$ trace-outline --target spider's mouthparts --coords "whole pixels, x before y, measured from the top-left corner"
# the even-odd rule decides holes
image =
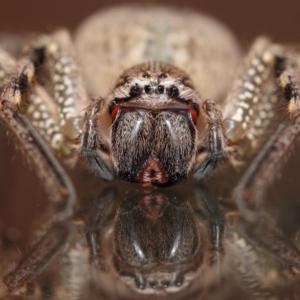
[[[168,182],[168,179],[164,170],[158,160],[154,158],[150,158],[143,169],[139,172],[137,180],[140,183],[146,184],[163,185]]]

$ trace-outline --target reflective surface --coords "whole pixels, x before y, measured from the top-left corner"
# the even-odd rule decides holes
[[[201,184],[189,181],[172,188],[158,188],[150,189],[118,182],[114,185],[92,180],[88,176],[77,178],[77,186],[81,191],[79,204],[73,222],[73,232],[67,244],[41,275],[23,290],[24,295],[13,299],[154,299],[234,299],[275,299],[283,297],[290,299],[297,299],[300,266],[299,243],[299,200],[294,197],[297,192],[296,176],[290,171],[294,169],[288,164],[282,174],[287,180],[277,181],[269,190],[257,213],[258,217],[257,221],[252,223],[247,222],[241,213],[237,211],[231,196],[234,187],[240,179],[240,174],[227,169],[206,184]],[[20,257],[15,245],[19,241],[11,228],[4,232],[5,238],[2,243],[2,256],[1,274],[5,273]],[[38,212],[45,211],[44,215],[33,220],[34,226],[47,218],[51,210],[46,204],[46,209],[36,208]],[[2,286],[1,295],[5,300],[5,292]],[[296,161],[291,159],[290,164],[295,165]],[[231,179],[229,183],[228,173]],[[286,188],[292,195],[287,193]]]

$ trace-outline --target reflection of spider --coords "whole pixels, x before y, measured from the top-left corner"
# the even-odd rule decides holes
[[[0,83],[2,87],[0,117],[13,132],[27,157],[31,160],[48,191],[55,208],[55,223],[35,246],[32,251],[4,281],[10,291],[17,290],[43,268],[63,244],[69,234],[68,220],[72,213],[75,195],[71,182],[55,157],[75,161],[78,152],[82,155],[101,178],[112,180],[116,175],[127,181],[163,186],[173,184],[186,177],[191,168],[197,180],[207,178],[221,161],[229,157],[234,164],[261,145],[261,137],[276,116],[274,109],[278,101],[277,87],[281,93],[292,120],[280,126],[276,132],[268,141],[244,176],[236,191],[236,198],[241,209],[247,212],[247,219],[254,221],[256,214],[251,214],[260,198],[266,181],[275,174],[281,160],[292,145],[299,131],[299,54],[294,50],[271,42],[265,38],[259,38],[253,45],[240,69],[230,90],[231,79],[240,58],[237,44],[227,29],[212,19],[187,12],[180,12],[170,9],[150,7],[146,10],[135,7],[125,7],[110,10],[92,17],[81,26],[75,36],[74,46],[67,32],[62,30],[29,42],[22,52],[22,58],[16,61],[4,50],[0,49]],[[122,69],[126,69],[118,79],[114,89],[109,92],[112,83]],[[88,102],[88,98],[107,94],[105,98]],[[223,107],[221,112],[218,105],[207,97],[214,99]],[[226,101],[222,100],[227,92]],[[201,92],[196,91],[194,84]]]
[[[210,190],[201,183],[189,188],[191,192],[188,198],[183,189],[160,189],[152,190],[135,188],[123,194],[118,187],[103,188],[96,201],[91,202],[84,214],[84,222],[77,220],[76,227],[66,245],[59,255],[37,279],[28,282],[21,292],[25,299],[67,299],[152,299],[154,298],[175,299],[269,299],[283,295],[288,299],[297,299],[300,261],[300,253],[293,245],[297,240],[283,238],[278,229],[262,218],[253,223],[246,221],[239,213],[232,211],[232,206],[225,202],[218,203]],[[12,259],[11,249],[8,255]],[[299,227],[291,231],[299,231]]]

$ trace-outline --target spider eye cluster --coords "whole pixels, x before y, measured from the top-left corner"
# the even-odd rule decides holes
[[[172,98],[180,97],[179,96],[179,92],[178,88],[174,85],[170,85],[172,86],[166,88],[163,84],[162,86],[161,84],[156,87],[152,87],[148,84],[143,87],[141,86],[137,83],[134,84],[134,85],[130,87],[129,96],[132,97],[136,97],[142,94],[143,93],[143,89],[146,94],[150,94],[151,92],[155,92],[159,94],[163,94],[166,92]]]

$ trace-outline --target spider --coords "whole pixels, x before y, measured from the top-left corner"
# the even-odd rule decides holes
[[[238,168],[247,156],[259,152],[235,188],[234,198],[245,219],[252,223],[257,222],[257,210],[267,185],[280,167],[282,159],[293,146],[299,130],[299,54],[295,48],[273,43],[270,39],[263,37],[257,39],[241,63],[241,52],[237,41],[225,26],[208,17],[187,11],[180,12],[172,8],[127,6],[110,9],[90,17],[80,26],[72,38],[66,30],[59,30],[51,34],[39,36],[27,42],[18,58],[0,48],[0,82],[1,90],[0,117],[13,134],[24,153],[34,166],[49,195],[54,208],[53,224],[39,240],[32,250],[4,280],[9,292],[17,291],[36,276],[64,245],[70,234],[70,221],[76,198],[74,187],[62,165],[75,165],[78,157],[83,157],[97,176],[108,181],[116,178],[146,186],[163,187],[173,185],[187,178],[190,173],[198,180],[208,179],[223,160]],[[291,120],[282,120],[271,136],[266,139],[264,135],[277,118],[278,103],[284,105]]]

